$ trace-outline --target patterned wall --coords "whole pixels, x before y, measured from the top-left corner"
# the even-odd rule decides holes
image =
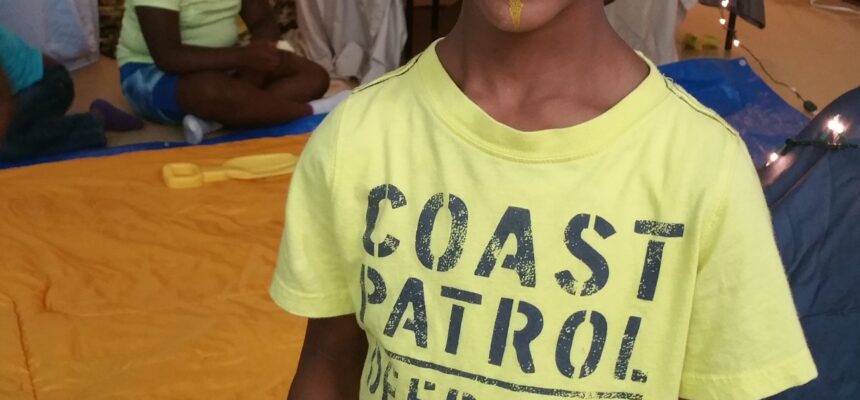
[[[115,50],[119,35],[119,31],[121,26],[121,21],[124,10],[124,0],[99,0],[100,47],[102,54],[110,57],[114,57]]]

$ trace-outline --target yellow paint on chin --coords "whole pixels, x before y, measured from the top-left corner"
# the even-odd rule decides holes
[[[509,11],[514,29],[519,30],[521,19],[523,7],[523,0],[509,0]]]

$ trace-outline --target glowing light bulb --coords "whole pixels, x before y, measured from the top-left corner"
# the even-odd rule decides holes
[[[735,47],[739,47],[741,43],[739,39],[734,39],[733,42],[733,46]]]
[[[779,160],[779,153],[775,152],[769,154],[771,155],[767,157],[767,163],[763,166],[768,167],[777,161],[775,160]]]
[[[836,115],[831,119],[827,123],[827,128],[836,136],[842,135],[847,129],[844,123],[840,119],[840,115]]]
[[[725,18],[720,18],[719,21],[721,25],[726,25],[726,21],[727,22]]]
[[[774,152],[770,154],[767,165],[769,166],[770,165],[779,159],[780,155],[775,152]]]
[[[730,2],[730,0],[722,0],[721,5],[723,8],[727,8],[729,6]]]

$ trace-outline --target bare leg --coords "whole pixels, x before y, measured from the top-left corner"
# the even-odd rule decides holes
[[[213,71],[188,74],[181,76],[178,82],[177,95],[180,106],[188,113],[204,119],[215,121],[231,127],[257,127],[285,123],[312,114],[311,107],[304,101],[290,100],[274,92],[256,87],[250,83],[231,76],[224,72]]]
[[[327,72],[319,65],[309,60],[291,53],[285,53],[281,68],[268,76],[263,88],[270,93],[280,96],[285,99],[304,103],[321,98],[327,90],[329,85],[329,77]]]

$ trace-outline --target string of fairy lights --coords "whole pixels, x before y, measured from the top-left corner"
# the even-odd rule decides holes
[[[728,9],[731,5],[731,0],[722,0],[721,3],[720,17],[719,21],[720,25],[724,27],[724,29],[728,29],[727,26],[728,20],[725,18],[724,11]],[[741,43],[737,37],[737,33],[735,29],[731,34],[732,40],[732,45],[735,47],[740,47]]]
[[[730,22],[726,19],[725,12],[731,10],[737,0],[722,0],[720,4],[721,5],[719,22],[723,30],[727,31],[728,37],[732,39],[732,46],[736,48],[741,48],[747,52],[758,64],[762,72],[774,83],[790,90],[800,101],[804,110],[808,113],[814,114],[818,110],[818,106],[812,101],[802,95],[796,87],[774,77],[766,67],[763,62],[750,48],[743,44],[738,36],[738,31],[734,26],[730,26]]]
[[[841,115],[838,114],[826,121],[824,128],[814,140],[798,140],[789,138],[779,150],[770,154],[766,166],[770,166],[778,161],[790,151],[794,148],[800,146],[806,146],[837,150],[852,148],[856,149],[860,148],[860,144],[846,140],[845,134],[850,127],[848,123],[842,119]]]
[[[805,140],[787,139],[781,148],[771,153],[766,164],[768,167],[776,163],[793,149],[799,146],[816,147],[837,150],[852,148],[860,148],[860,144],[847,141],[844,135],[850,127],[848,122],[843,120],[841,115],[837,114],[828,120],[822,130],[814,140]],[[816,105],[802,96],[795,87],[774,78],[767,70],[759,58],[748,48],[742,44],[735,28],[727,26],[729,22],[725,16],[725,12],[733,7],[733,0],[721,0],[721,5],[719,22],[722,27],[729,32],[727,37],[731,38],[733,47],[744,49],[758,62],[763,71],[772,81],[789,89],[803,102],[804,108],[807,112],[814,113],[817,109]]]

